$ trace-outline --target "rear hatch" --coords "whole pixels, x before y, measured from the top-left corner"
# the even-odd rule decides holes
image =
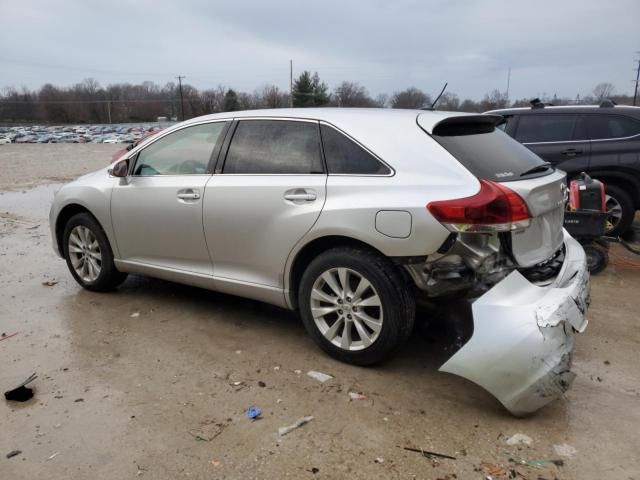
[[[495,126],[503,118],[497,115],[456,115],[444,118],[428,114],[419,114],[417,121],[419,126],[473,174],[479,179],[497,183],[518,194],[527,205],[531,218],[528,227],[510,232],[511,248],[514,259],[520,267],[529,267],[542,262],[553,256],[563,243],[563,230],[564,204],[567,191],[565,173],[557,170],[524,146],[514,140]]]

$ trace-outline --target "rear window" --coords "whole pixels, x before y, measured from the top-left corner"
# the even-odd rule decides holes
[[[372,155],[341,133],[332,128],[325,125],[321,125],[321,133],[325,156],[329,173],[334,174],[373,175],[387,175],[391,173],[389,169]]]
[[[477,177],[483,179],[502,182],[536,177],[546,175],[552,172],[553,168],[544,168],[544,162],[530,150],[514,140],[501,130],[484,125],[478,126],[475,130],[481,133],[474,133],[474,124],[470,124],[464,129],[457,127],[448,131],[441,129],[435,129],[432,137],[472,173]],[[523,173],[536,169],[527,175]]]

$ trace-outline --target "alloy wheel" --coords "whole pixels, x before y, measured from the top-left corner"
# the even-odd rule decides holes
[[[311,292],[310,304],[312,316],[318,329],[326,339],[336,346],[344,350],[353,351],[362,350],[373,344],[379,336],[383,326],[383,311],[381,299],[372,284],[361,274],[351,269],[339,267],[327,270],[318,277],[314,283]]]
[[[89,283],[96,281],[100,274],[102,267],[102,257],[100,247],[97,238],[90,229],[82,225],[78,225],[71,231],[68,241],[68,252],[71,263],[76,273],[84,282]]]
[[[617,199],[609,195],[605,195],[605,205],[607,213],[607,217],[606,230],[609,231],[614,229],[618,225],[621,220],[623,213],[622,205],[618,201]]]

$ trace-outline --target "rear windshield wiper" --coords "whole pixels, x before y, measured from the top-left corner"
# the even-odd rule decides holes
[[[520,174],[520,177],[540,171],[546,170],[550,168],[552,168],[552,164],[549,162],[544,162],[542,163],[537,165],[531,168]]]

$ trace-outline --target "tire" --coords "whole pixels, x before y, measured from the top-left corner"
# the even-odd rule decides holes
[[[92,291],[103,292],[113,290],[127,278],[127,274],[117,271],[113,261],[113,254],[106,235],[94,217],[87,213],[79,213],[70,218],[65,226],[62,238],[64,255],[69,269],[75,280],[84,288]]]
[[[607,227],[605,233],[611,236],[620,236],[628,230],[633,221],[635,213],[635,206],[629,194],[623,189],[616,185],[608,184],[605,183],[605,188],[607,199],[606,205],[607,211],[612,213],[617,212],[618,218],[612,216],[607,219]]]
[[[395,350],[405,342],[412,332],[415,316],[415,299],[398,269],[387,259],[375,253],[356,248],[334,248],[323,253],[310,262],[301,279],[298,297],[301,318],[308,333],[323,350],[333,357],[344,362],[363,366],[379,363],[391,357]],[[358,287],[363,278],[369,285],[358,294]],[[362,301],[357,303],[355,298],[350,298],[349,294],[356,294]],[[349,288],[341,290],[345,278]],[[333,279],[333,287],[327,282],[327,278]],[[321,314],[323,307],[330,313]],[[315,308],[316,318],[311,308]],[[349,339],[350,345],[345,348]]]
[[[583,246],[587,259],[587,266],[590,273],[595,274],[599,273],[607,267],[608,263],[608,252],[604,247],[594,243],[590,243]]]

